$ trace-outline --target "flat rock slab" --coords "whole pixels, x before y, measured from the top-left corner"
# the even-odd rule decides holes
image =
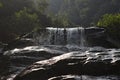
[[[63,76],[58,76],[47,79],[50,80],[120,80],[120,77],[118,76],[113,75],[105,76],[95,76],[81,75],[61,75]]]
[[[50,57],[54,57],[52,56],[59,55],[65,53],[64,51],[54,50],[56,49],[51,49],[43,47],[37,46],[27,46],[29,47],[20,48],[16,48],[12,50],[5,51],[4,54],[4,55],[9,56],[12,58],[13,58],[17,57],[15,58],[24,57],[26,56],[27,57],[33,57],[37,58],[38,57],[46,57],[48,59]]]
[[[14,80],[46,80],[52,77],[57,76],[72,74],[73,75],[84,75],[82,74],[91,75],[107,75],[116,74],[120,74],[120,50],[114,50],[110,49],[108,50],[101,50],[97,51],[93,50],[89,50],[84,52],[78,51],[76,51],[68,53],[55,57],[51,58],[51,59],[40,61],[34,63],[30,66],[28,67],[15,77]]]
[[[20,48],[16,48],[12,50],[9,50],[4,52],[4,56],[7,56],[8,57],[11,64],[11,66],[15,66],[20,67],[24,65],[25,66],[27,66],[33,63],[34,62],[42,60],[48,59],[52,57],[57,56],[64,53],[64,51],[61,51],[47,48],[38,46],[27,46],[29,47]]]
[[[7,74],[6,76],[5,74],[5,80],[7,80],[6,78],[14,77],[11,75],[15,75],[22,71],[22,70],[26,68],[26,66],[30,65],[35,62],[38,61],[42,60],[49,59],[52,57],[60,55],[66,52],[62,51],[60,51],[59,48],[55,47],[57,49],[53,49],[54,46],[50,46],[46,47],[42,46],[28,46],[26,47],[21,48],[17,48],[10,50],[6,51],[2,54],[6,57],[7,57],[7,61],[9,61],[9,63],[5,63],[7,62],[0,56],[0,65],[1,63],[0,70],[0,74],[3,73],[5,73],[6,66],[7,67],[6,75]],[[5,66],[5,64],[6,64],[8,65]],[[61,50],[61,47],[60,48]]]

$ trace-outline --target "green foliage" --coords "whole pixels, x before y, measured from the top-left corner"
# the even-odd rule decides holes
[[[100,26],[106,27],[111,26],[115,26],[120,25],[120,14],[105,14],[101,20],[99,21],[97,25]]]
[[[120,0],[0,0],[0,40],[3,39],[3,34],[8,35],[18,35],[29,32],[35,28],[41,27],[43,28],[49,26],[62,27],[78,25],[79,26],[88,26],[96,24],[100,17],[105,14],[108,13],[120,13],[120,4],[119,6]]]
[[[118,37],[120,40],[120,14],[105,14],[102,19],[98,21],[97,26],[103,27],[107,29],[109,35],[113,37]]]
[[[3,5],[0,1],[0,8],[4,6]]]
[[[43,27],[44,26],[49,25],[50,20],[45,13],[46,12],[44,12],[47,6],[46,0],[0,0],[0,41],[2,41],[7,42],[12,40],[20,35],[30,32],[34,29],[39,27]]]
[[[13,26],[14,28],[13,29],[17,32],[21,33],[21,32],[25,33],[31,31],[36,27],[38,27],[39,23],[38,25],[39,20],[38,19],[38,15],[35,13],[30,13],[30,10],[26,8],[24,8],[24,9],[17,12],[15,12],[15,14],[13,18],[14,18],[13,21]]]
[[[90,26],[97,23],[97,22],[101,16],[107,13],[119,13],[120,11],[119,9],[120,5],[119,6],[120,0],[50,0],[49,5],[47,12],[48,14],[52,12],[53,12],[53,15],[62,15],[60,16],[67,14],[67,16],[66,16],[69,21],[73,23],[71,24],[77,25]]]

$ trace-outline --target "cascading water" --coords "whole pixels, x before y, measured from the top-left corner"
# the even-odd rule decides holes
[[[55,28],[49,27],[45,29],[47,30],[46,31],[40,34],[39,33],[39,37],[37,34],[36,38],[35,38],[37,43],[41,45],[47,45],[45,44],[50,45],[77,45],[81,47],[84,47],[85,39],[85,35],[84,28],[83,27],[71,28]],[[38,41],[40,42],[37,42]]]
[[[80,33],[81,32],[80,42],[81,40],[81,45],[79,46],[84,47],[85,47],[85,33],[84,28],[81,27],[80,31],[81,29]]]
[[[60,60],[61,56],[60,58],[58,55],[64,54],[68,54],[69,53],[71,55],[64,56],[66,57],[68,56],[67,60],[69,60],[68,63],[67,63],[65,59],[65,65],[66,71],[68,71],[66,65],[73,69],[71,70],[78,68],[78,72],[80,68],[81,67],[73,67],[77,65],[79,66],[79,63],[77,61],[81,61],[86,67],[85,66],[86,71],[88,67],[89,70],[91,65],[93,68],[92,63],[94,64],[95,67],[98,67],[103,70],[105,69],[102,69],[104,66],[104,63],[107,63],[113,66],[114,63],[119,62],[120,58],[119,56],[120,50],[120,49],[106,49],[102,47],[90,47],[89,44],[86,48],[86,41],[88,44],[88,37],[93,38],[92,40],[95,42],[95,40],[96,36],[99,40],[101,37],[100,36],[102,32],[103,34],[104,29],[98,28],[85,28],[81,27],[73,28],[55,28],[49,27],[45,29],[41,29],[33,34],[31,35],[34,35],[34,40],[35,38],[36,45],[30,46],[27,45],[20,48],[16,47],[14,49],[6,51],[2,54],[5,54],[3,55],[9,57],[9,61],[7,62],[6,60],[6,63],[10,65],[8,65],[6,66],[10,68],[7,70],[8,69],[3,70],[6,72],[5,75],[3,73],[2,78],[0,74],[0,80],[13,80],[15,76],[21,74],[21,71],[25,70],[28,65],[33,64],[34,66],[33,62],[49,59],[50,61],[46,63],[48,63],[52,61],[50,58],[57,56],[56,60],[55,60],[56,62],[55,65],[58,61],[56,61],[59,57],[59,61]],[[100,65],[103,66],[102,68],[97,66],[100,60]],[[92,68],[94,72],[95,70],[99,70],[98,71],[100,70],[97,68],[96,69]],[[104,76],[97,78],[101,80],[103,77]],[[87,77],[86,79],[88,80],[92,78]],[[116,78],[115,80],[119,80],[120,78]],[[112,66],[106,66],[111,68],[107,68],[110,69],[112,68],[110,67]],[[89,65],[87,65],[87,63],[91,63],[91,64]],[[63,60],[64,62],[64,58],[62,58],[62,62]],[[105,75],[105,80],[107,79],[108,80]],[[50,69],[53,69],[57,67],[53,67],[53,68]],[[3,58],[3,61],[1,61],[5,63]],[[101,64],[102,60],[104,62]],[[71,65],[71,61],[72,61],[72,65]],[[69,63],[70,63],[70,65],[67,65]],[[80,79],[84,78],[86,77],[83,77]],[[106,64],[105,64],[105,66],[108,65]],[[85,64],[83,63],[84,61],[85,63]],[[59,63],[58,66],[60,66]],[[64,64],[62,65],[63,67],[64,65]],[[42,74],[37,74],[40,75]],[[99,36],[100,38],[98,38]],[[54,64],[52,65],[54,66]],[[4,66],[3,68],[5,68]],[[106,67],[105,68],[106,71]],[[35,70],[37,70],[36,68]],[[85,71],[84,69],[83,71]],[[3,72],[2,70],[1,72]],[[108,70],[107,72],[109,72]],[[31,74],[30,76],[32,76]],[[54,63],[54,60],[53,61]],[[81,63],[80,64],[81,66]],[[55,73],[56,75],[56,72]],[[92,77],[93,79],[93,76]]]

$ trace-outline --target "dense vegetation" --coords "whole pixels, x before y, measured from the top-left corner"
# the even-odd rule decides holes
[[[97,24],[99,27],[103,27],[106,28],[107,32],[108,35],[115,39],[119,39],[120,41],[120,14],[105,14],[102,19],[99,20]]]
[[[20,35],[26,34],[27,33],[37,28],[45,27],[50,26],[60,27],[78,26],[92,26],[96,25],[98,21],[99,21],[99,26],[103,26],[104,24],[102,25],[103,20],[99,20],[101,21],[98,20],[101,19],[104,14],[112,14],[119,13],[120,11],[120,4],[119,6],[120,0],[0,0],[0,41],[7,42],[11,39],[13,39]],[[117,23],[114,24],[117,25]],[[106,18],[105,16],[104,19]],[[116,29],[118,28],[117,26]]]
[[[50,0],[50,4],[52,5],[49,5],[48,9],[48,13],[54,14],[55,16],[59,18],[58,16],[63,16],[63,17],[65,16],[69,22],[70,23],[74,25],[88,26],[92,26],[95,25],[101,16],[105,14],[110,14],[119,13],[120,11],[120,7],[119,9],[120,5],[120,0]]]
[[[18,35],[22,35],[27,33],[31,31],[35,28],[39,27],[46,26],[50,25],[50,21],[51,22],[49,18],[44,14],[45,9],[46,9],[48,4],[44,1],[46,0],[39,0],[41,1],[37,0],[34,1],[30,0],[0,0],[0,41],[2,41],[6,42],[6,40],[8,41],[9,39],[13,39],[17,37]]]

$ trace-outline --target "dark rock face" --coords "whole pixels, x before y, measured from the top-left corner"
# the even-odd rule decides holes
[[[52,77],[57,76],[72,74],[73,75],[80,75],[84,74],[89,75],[105,75],[116,74],[120,74],[120,59],[119,55],[120,51],[118,50],[107,50],[103,52],[104,51],[100,51],[98,52],[89,50],[85,52],[83,52],[79,51],[67,53],[47,60],[39,61],[35,63],[28,67],[14,78],[14,80],[46,80]]]
[[[91,38],[95,37],[99,37],[104,35],[105,37],[105,29],[104,28],[94,27],[87,27],[89,28],[85,28],[85,32],[88,37],[93,37]]]
[[[108,40],[108,37],[107,39],[108,35],[106,34],[106,30],[104,28],[94,27],[90,27],[85,29],[85,35],[86,33],[85,37],[86,35],[86,41],[88,46],[100,46],[108,48],[112,48],[119,47],[115,44],[114,44]]]
[[[14,40],[8,43],[9,44],[4,47],[4,51],[9,50],[11,50],[15,48],[22,48],[27,46],[31,46],[34,45],[34,40],[30,38],[20,38],[22,39]]]
[[[1,76],[7,73],[9,69],[9,62],[10,64],[9,59],[7,56],[0,55],[0,66],[1,64],[0,69],[0,79],[1,77]]]
[[[5,44],[1,42],[0,43],[0,56],[3,55],[3,48],[8,44]]]
[[[0,42],[0,78],[1,80],[1,76],[5,74],[6,73],[7,73],[9,65],[9,58],[8,57],[3,55],[3,48],[6,44]]]

